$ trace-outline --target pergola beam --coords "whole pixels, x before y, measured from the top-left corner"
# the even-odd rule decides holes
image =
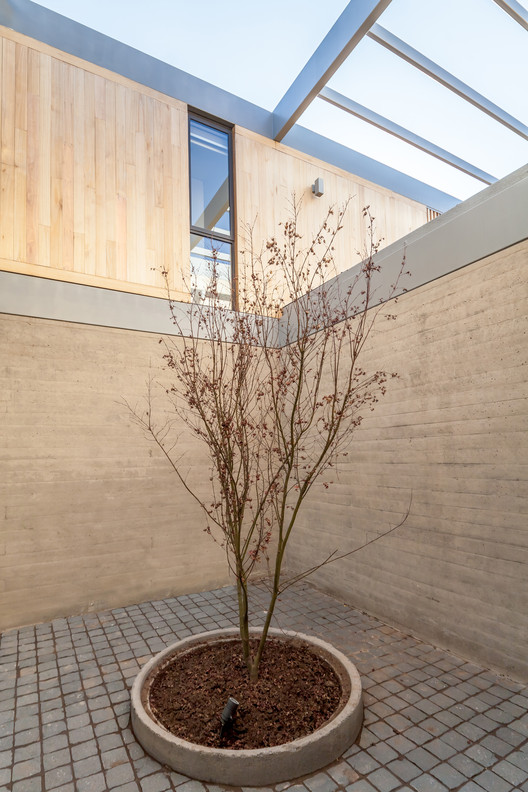
[[[384,117],[332,89],[325,87],[320,92],[318,96],[322,99],[335,106],[406,142],[469,175],[489,185],[498,180],[491,175],[442,148]]]
[[[528,12],[520,3],[515,0],[494,0],[494,2],[514,19],[514,20],[528,31]]]
[[[366,35],[423,72],[467,101],[526,140],[528,140],[528,127],[520,121],[508,113],[415,49],[379,25],[375,23]]]
[[[284,95],[273,112],[273,136],[276,141],[281,141],[309,105],[352,51],[360,42],[377,19],[390,4],[391,0],[351,0],[345,9]]]

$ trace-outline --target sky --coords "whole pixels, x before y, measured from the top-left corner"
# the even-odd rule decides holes
[[[181,0],[40,0],[40,4],[156,57],[271,111],[347,5],[347,0],[252,0],[203,0],[196,2]],[[467,103],[367,37],[363,39],[327,85],[500,179],[528,161],[528,142]],[[377,22],[524,123],[528,124],[528,33],[491,0],[394,0]],[[316,98],[298,123],[463,200],[486,187],[481,182],[350,115]],[[528,10],[528,0],[519,0],[521,6]]]

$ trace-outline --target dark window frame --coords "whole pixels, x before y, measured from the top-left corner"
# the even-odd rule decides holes
[[[189,213],[190,235],[194,235],[214,241],[229,243],[231,247],[231,306],[234,310],[237,304],[236,283],[236,235],[235,231],[236,225],[234,177],[234,126],[215,118],[189,108],[188,113],[188,162],[189,176],[188,180],[189,196]],[[214,233],[207,229],[192,224],[192,177],[191,154],[191,121],[199,123],[227,134],[228,146],[229,201],[230,225],[230,234]]]

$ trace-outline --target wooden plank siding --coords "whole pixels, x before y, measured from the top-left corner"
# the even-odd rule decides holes
[[[167,295],[159,270],[168,270],[174,298],[186,300],[190,254],[187,107],[179,101],[99,67],[0,26],[1,145],[0,204],[0,269],[14,272],[161,297]],[[388,244],[427,222],[426,207],[266,138],[235,127],[235,185],[239,251],[244,249],[242,227],[254,221],[258,245],[277,232],[278,223],[285,218],[293,194],[303,199],[302,227],[306,237],[317,227],[328,206],[352,198],[346,229],[338,243],[339,270],[347,269],[360,258],[366,243],[360,208],[369,203],[376,218],[376,234]],[[325,198],[318,199],[311,195],[311,184],[318,175],[325,179]]]
[[[1,84],[0,125],[0,269],[160,297],[167,295],[160,270],[169,270],[174,297],[184,299],[181,274],[189,260],[189,233],[175,233],[174,227],[188,228],[187,147],[187,112],[184,104],[3,28],[0,43]]]
[[[341,206],[349,199],[349,204],[342,231],[336,240],[335,255],[338,273],[348,269],[364,257],[369,247],[368,228],[362,215],[362,208],[368,205],[374,218],[374,241],[381,241],[381,248],[389,245],[427,222],[427,207],[321,161],[237,126],[235,136],[237,212],[239,220],[239,249],[244,250],[247,235],[243,227],[246,223],[252,226],[257,250],[271,236],[280,232],[279,223],[289,216],[293,197],[300,205],[299,229],[305,244],[309,242],[321,224],[330,206]],[[312,185],[317,177],[323,177],[325,191],[323,197],[317,198],[312,193]]]

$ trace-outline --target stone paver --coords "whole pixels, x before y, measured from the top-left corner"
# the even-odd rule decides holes
[[[0,638],[0,792],[226,792],[226,788],[190,779],[159,764],[144,753],[129,728],[129,690],[141,666],[156,652],[178,639],[204,630],[236,625],[236,593],[232,587],[53,621],[4,633]],[[331,766],[309,776],[255,792],[479,792],[528,792],[528,688],[394,629],[305,585],[284,593],[277,607],[276,626],[315,634],[334,644],[353,660],[361,674],[364,688],[365,722],[359,741]],[[264,589],[254,588],[255,614],[264,612]]]

